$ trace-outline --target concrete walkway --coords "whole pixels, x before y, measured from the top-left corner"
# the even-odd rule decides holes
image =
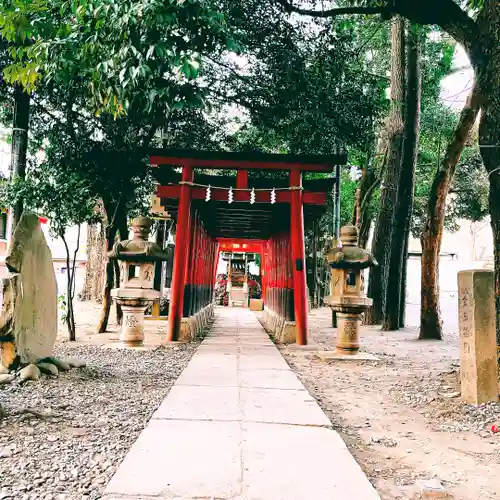
[[[132,499],[219,500],[380,500],[378,496],[326,416],[298,379],[270,340],[253,313],[245,309],[216,309],[216,320],[210,335],[204,341],[126,457],[107,487],[104,500]]]

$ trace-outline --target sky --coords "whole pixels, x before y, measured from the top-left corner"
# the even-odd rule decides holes
[[[465,52],[461,46],[457,46],[454,61],[454,68],[460,68],[460,71],[444,79],[442,83],[442,90],[441,97],[444,102],[452,108],[458,110],[462,109],[472,86],[474,74],[469,61]]]

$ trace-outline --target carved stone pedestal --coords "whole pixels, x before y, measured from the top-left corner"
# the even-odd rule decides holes
[[[144,338],[145,311],[152,301],[158,297],[159,292],[151,290],[113,289],[112,294],[116,299],[117,303],[122,307],[123,317],[120,337],[120,341],[125,344],[131,346],[139,346],[143,344]],[[143,295],[133,297],[130,295]]]
[[[120,341],[128,345],[142,345],[144,340],[144,314],[146,309],[150,302],[149,300],[133,299],[117,299],[117,303],[121,305],[123,316],[120,338]]]
[[[349,313],[337,312],[338,329],[338,333],[336,345],[336,349],[347,354],[355,354],[359,351],[360,345],[360,335],[361,315],[358,313]]]

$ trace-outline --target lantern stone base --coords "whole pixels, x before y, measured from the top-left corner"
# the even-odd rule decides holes
[[[123,317],[120,337],[120,341],[125,344],[131,346],[141,346],[144,341],[144,332],[145,310],[151,302],[159,296],[159,292],[147,289],[128,289],[121,288],[112,290],[112,297],[115,297],[117,302],[121,306],[123,313]]]
[[[144,340],[144,314],[149,302],[141,299],[117,299],[118,304],[120,304],[122,309],[123,315],[120,339],[121,342],[128,345],[142,345]]]
[[[274,339],[279,344],[290,344],[296,342],[296,323],[293,321],[289,321],[273,311],[266,307],[264,307],[264,311],[261,322],[264,328]]]
[[[360,347],[360,342],[359,337],[361,321],[361,314],[337,312],[338,330],[336,347],[338,352],[344,352],[348,354],[354,354],[358,352]]]
[[[360,344],[360,330],[362,318],[362,314],[372,305],[372,299],[366,297],[352,296],[329,296],[324,299],[325,304],[329,306],[336,313],[337,329],[337,342],[336,344],[337,352],[346,355],[354,355],[359,352]]]

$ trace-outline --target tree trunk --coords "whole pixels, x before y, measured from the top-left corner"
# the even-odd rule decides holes
[[[103,200],[103,204],[108,222],[106,233],[106,249],[108,252],[112,250],[116,238],[126,217],[124,210],[123,202],[119,201],[116,205],[107,200]],[[106,277],[104,285],[101,313],[97,328],[97,333],[103,333],[107,330],[112,301],[111,298],[111,290],[113,287],[115,274],[113,261],[111,261],[106,257]]]
[[[18,179],[25,180],[27,148],[28,150],[28,136],[30,109],[30,97],[19,84],[14,87],[14,111],[11,154],[12,176],[13,180]],[[23,201],[21,199],[16,202],[13,212],[12,233],[18,223],[23,211]]]
[[[391,249],[388,270],[388,286],[386,292],[386,305],[382,330],[387,331],[399,330],[400,326],[400,318],[402,301],[405,291],[402,287],[402,280],[405,257],[406,242],[409,235],[413,208],[416,162],[419,142],[421,89],[421,59],[419,27],[415,24],[411,24],[408,31],[407,42],[407,85],[404,127],[405,128],[401,169],[397,194],[397,201],[394,210],[393,224],[391,240]]]
[[[400,297],[399,320],[399,324],[400,328],[405,328],[406,308],[406,301],[407,279],[408,263],[409,253],[409,249],[410,231],[408,231],[406,235],[403,253],[403,263],[401,277],[401,292]]]
[[[312,271],[312,278],[311,282],[310,293],[312,301],[312,307],[314,308],[318,307],[317,291],[318,285],[318,261],[317,257],[318,249],[319,225],[316,220],[313,225],[312,244],[312,261],[311,265]]]
[[[494,244],[494,259],[495,281],[496,312],[496,325],[497,353],[500,362],[500,278],[500,171],[496,171],[495,179],[490,179],[490,213]],[[500,132],[497,137],[500,141]],[[496,164],[498,167],[498,159]],[[500,112],[500,107],[498,111]]]
[[[430,193],[427,210],[427,218],[424,230],[421,237],[422,254],[421,267],[421,302],[420,339],[442,339],[442,325],[439,301],[439,260],[446,210],[446,203],[457,165],[459,161],[464,147],[478,116],[480,101],[478,88],[475,86],[468,98],[457,125],[448,143],[445,155],[434,177]]]
[[[397,200],[397,190],[399,182],[404,132],[404,124],[403,120],[404,112],[405,66],[405,22],[399,15],[392,19],[391,54],[391,95],[392,107],[388,125],[388,153],[387,166],[384,172],[383,183],[381,191],[380,209],[376,224],[372,246],[372,252],[379,265],[370,269],[368,288],[368,295],[373,298],[373,306],[365,316],[365,324],[380,324],[383,319],[387,291],[388,265],[390,260],[391,242],[391,232],[393,221],[394,208]]]
[[[111,289],[113,288],[114,280],[114,263],[108,259],[106,263],[106,272],[105,276],[106,278],[102,298],[102,307],[97,329],[97,333],[103,333],[107,330],[111,305]],[[113,224],[107,227],[106,245],[107,251],[112,250],[115,240],[117,232],[116,224]]]
[[[493,234],[495,281],[496,294],[497,324],[497,345],[500,345],[500,156],[499,152],[500,140],[500,89],[495,90],[490,93],[482,109],[482,115],[480,127],[480,135],[481,153],[486,168],[489,174],[490,187],[489,202],[491,225]],[[499,70],[500,68],[500,53],[499,55]]]
[[[362,170],[362,177],[360,185],[360,223],[358,237],[358,245],[363,248],[366,248],[369,238],[372,221],[372,216],[370,204],[376,187],[380,184],[373,169],[368,166]]]
[[[106,237],[105,224],[104,221],[101,223],[89,224],[87,228],[87,260],[85,272],[84,286],[80,298],[80,300],[102,302],[102,293],[105,281],[106,267],[106,260],[105,256],[106,246]]]
[[[119,235],[121,241],[128,239],[129,231],[126,214],[120,211],[117,215],[117,224]],[[122,309],[119,303],[115,301],[116,311],[116,319],[117,325],[122,326],[123,314]],[[114,260],[115,283],[119,286],[120,280],[120,267],[118,262]]]
[[[73,288],[73,280],[74,266],[72,266],[71,261],[70,252],[64,232],[59,234],[59,235],[64,244],[66,255],[66,275],[67,279],[66,288],[66,302],[67,306],[66,321],[70,341],[76,341],[76,331],[74,317],[73,302],[72,298]]]
[[[481,100],[481,120],[479,130],[480,152],[490,180],[489,204],[491,223],[493,235],[495,281],[497,350],[500,345],[500,88],[498,76],[500,72],[500,2],[492,0],[486,0],[482,11],[479,15],[477,21],[483,36],[483,59],[479,61],[474,61]],[[498,352],[500,365],[500,349]]]

